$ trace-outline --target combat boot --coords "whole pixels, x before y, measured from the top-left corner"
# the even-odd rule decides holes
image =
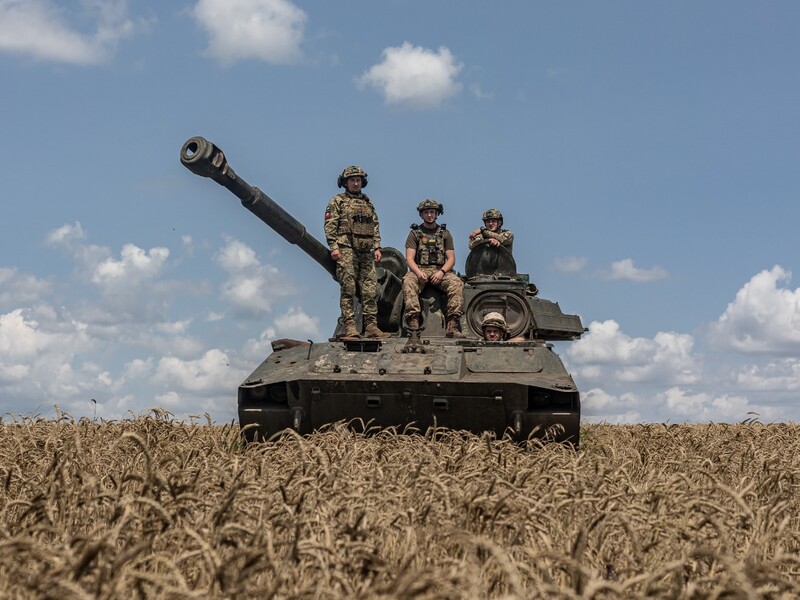
[[[458,318],[452,318],[447,321],[446,332],[446,337],[451,338],[462,338],[464,337],[460,330],[460,324]]]
[[[340,337],[345,338],[360,338],[360,335],[357,329],[353,320],[348,319],[344,323],[344,331]]]
[[[391,334],[384,332],[380,330],[376,323],[368,323],[365,328],[364,333],[364,337],[368,338],[377,339],[384,339],[390,337]]]
[[[407,321],[409,330],[416,331],[420,329],[420,317],[415,315],[408,318]]]

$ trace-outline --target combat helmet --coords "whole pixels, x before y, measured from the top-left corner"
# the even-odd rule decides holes
[[[418,213],[422,213],[423,210],[429,209],[433,209],[437,210],[438,215],[442,215],[444,211],[443,205],[435,200],[429,198],[420,202],[417,207]]]
[[[362,189],[368,186],[368,175],[362,168],[356,165],[352,165],[347,167],[346,167],[338,178],[337,185],[340,188],[346,188],[346,182],[347,178],[355,176],[360,176],[362,180]]]
[[[483,318],[481,325],[481,330],[484,330],[486,327],[491,326],[496,327],[502,330],[507,335],[509,330],[505,319],[501,313],[497,312],[488,312]]]
[[[496,209],[492,208],[485,211],[482,216],[482,219],[484,222],[489,219],[497,219],[501,228],[503,224],[503,216],[501,212]]]

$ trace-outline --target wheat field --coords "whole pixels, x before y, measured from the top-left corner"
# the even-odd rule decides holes
[[[446,431],[404,436],[388,430],[364,437],[339,424],[306,438],[290,434],[267,443],[242,446],[237,425],[177,422],[168,413],[158,412],[120,422],[4,417],[0,447],[0,597],[26,598],[797,598],[800,592],[800,427],[794,424],[584,425],[580,451],[557,445],[526,444]]]

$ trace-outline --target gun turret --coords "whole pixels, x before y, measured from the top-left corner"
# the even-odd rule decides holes
[[[305,227],[273,200],[259,189],[250,185],[235,173],[228,163],[222,150],[201,136],[195,136],[186,141],[182,147],[180,159],[182,164],[196,175],[210,178],[230,191],[241,200],[241,204],[290,243],[298,246],[307,254],[324,268],[336,279],[336,264],[330,256],[328,248],[307,232]]]

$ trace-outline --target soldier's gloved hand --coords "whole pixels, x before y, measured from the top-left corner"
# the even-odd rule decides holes
[[[341,253],[339,249],[338,248],[336,249],[331,251],[330,255],[333,260],[338,262],[338,261],[341,257]]]

